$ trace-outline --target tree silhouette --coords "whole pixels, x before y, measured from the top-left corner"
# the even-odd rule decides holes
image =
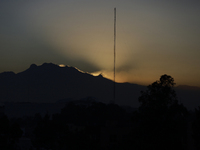
[[[196,108],[195,111],[195,117],[196,117],[194,121],[193,122],[192,126],[193,132],[193,137],[195,141],[195,145],[198,150],[200,149],[200,105],[197,110]]]
[[[142,94],[139,98],[139,102],[141,103],[141,107],[139,108],[143,108],[147,107],[153,109],[167,108],[171,106],[172,105],[177,104],[178,102],[175,91],[173,89],[174,84],[175,86],[174,80],[171,76],[164,74],[166,75],[162,75],[159,81],[154,82],[153,84],[148,86],[146,91],[142,91],[141,94]]]
[[[99,102],[77,101],[75,102],[71,102],[67,103],[65,107],[61,109],[61,113],[55,114],[51,117],[47,115],[42,118],[39,117],[37,124],[34,130],[33,146],[37,148],[42,148],[55,150],[64,149],[75,150],[82,149],[93,150],[104,149],[101,147],[102,127],[103,129],[107,126],[111,126],[114,121],[114,127],[122,127],[127,119],[126,115],[127,115],[126,111],[119,106],[115,104],[106,104]]]
[[[6,115],[2,115],[0,118],[0,149],[6,150],[10,150],[15,149],[16,143],[20,137],[21,137],[23,132],[20,128],[20,126],[16,123],[10,123],[10,122]]]
[[[138,111],[133,116],[136,126],[135,130],[133,132],[133,137],[135,145],[138,149],[184,149],[184,140],[186,140],[186,122],[185,118],[187,114],[187,110],[182,104],[178,104],[178,99],[177,101],[176,93],[173,89],[174,85],[175,85],[174,80],[171,76],[165,74],[160,77],[160,80],[155,82],[148,86],[146,91],[142,91],[139,100],[141,104]]]

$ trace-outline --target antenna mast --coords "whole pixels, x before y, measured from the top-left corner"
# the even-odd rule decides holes
[[[116,55],[116,8],[114,8],[114,94],[113,92],[114,96],[113,94],[114,102],[115,104],[115,98],[116,94],[115,96],[116,91],[115,78],[115,69]]]

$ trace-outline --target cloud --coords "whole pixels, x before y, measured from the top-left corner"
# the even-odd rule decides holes
[[[118,67],[117,66],[116,72],[130,72],[130,71],[138,69],[138,66],[136,64],[132,63],[131,64],[131,60],[130,63],[128,63],[121,65]]]

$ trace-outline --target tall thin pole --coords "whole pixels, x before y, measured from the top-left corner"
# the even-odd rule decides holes
[[[115,78],[115,70],[116,56],[116,8],[114,8],[114,91],[113,95],[114,94],[113,96],[114,100],[114,104],[115,102],[116,91]]]

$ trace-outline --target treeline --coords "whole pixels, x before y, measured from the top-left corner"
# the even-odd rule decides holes
[[[63,108],[59,114],[55,114],[51,116],[47,114],[43,117],[39,114],[37,114],[33,117],[27,117],[8,120],[8,118],[4,115],[0,117],[0,149],[17,149],[17,143],[20,137],[24,136],[31,139],[33,147],[39,150],[42,148],[46,149],[59,150],[69,149],[73,150],[80,149],[88,149],[86,150],[95,149],[147,149],[151,148],[156,149],[189,149],[188,144],[188,123],[192,117],[192,130],[193,132],[192,137],[195,143],[196,148],[200,149],[200,108],[195,110],[195,114],[190,114],[183,106],[179,105],[179,107],[174,106],[167,110],[162,109],[158,110],[151,110],[153,109],[143,110],[139,109],[133,112],[127,112],[126,110],[115,104],[107,104],[95,102],[89,104],[89,106],[70,102]],[[102,141],[104,136],[109,136],[106,145],[102,145]],[[124,129],[129,129],[130,132],[119,135],[118,130],[122,133]],[[105,128],[108,133],[105,135],[102,132]],[[108,130],[114,130],[111,134]],[[26,129],[23,132],[22,129]]]
[[[4,116],[1,117],[5,119],[1,122],[7,122],[7,124],[15,124],[18,131],[14,133],[20,132],[16,136],[16,138],[12,147],[14,150],[17,146],[17,142],[21,136],[27,137],[31,139],[34,148],[39,149],[43,148],[46,149],[58,150],[67,149],[74,149],[72,150],[85,149],[89,150],[92,149],[102,149],[101,142],[101,132],[103,128],[110,127],[121,128],[125,127],[130,126],[131,120],[131,113],[128,113],[123,109],[119,106],[115,104],[105,104],[100,102],[90,101],[79,101],[71,102],[67,103],[65,107],[61,111],[61,113],[55,114],[51,116],[47,114],[43,117],[39,114],[37,114],[33,117],[27,117],[11,119],[10,121]],[[0,148],[7,149],[11,149],[9,142],[2,144],[1,142]],[[22,134],[22,129],[24,129],[24,133]],[[7,127],[5,124],[3,128]],[[7,136],[11,136],[8,133]],[[7,137],[1,137],[5,139]]]

